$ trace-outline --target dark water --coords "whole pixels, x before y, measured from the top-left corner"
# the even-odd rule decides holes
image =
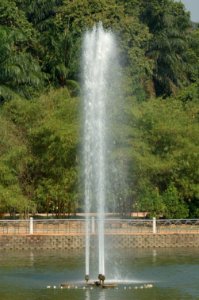
[[[132,299],[137,300],[166,300],[199,299],[199,249],[180,249],[142,250],[134,249],[130,251],[115,252],[109,251],[107,255],[106,266],[106,279],[121,280],[126,282],[119,284],[118,289],[103,290],[99,288],[91,289],[82,289],[78,284],[78,288],[64,289],[59,288],[59,284],[69,281],[77,282],[84,278],[84,253],[76,251],[66,252],[62,251],[26,252],[0,252],[0,300],[52,300],[50,299],[63,300],[67,299],[76,300],[128,300]],[[92,268],[91,272],[93,277],[97,277],[97,269],[95,253],[92,253]],[[151,284],[150,289],[146,284]],[[51,285],[51,289],[46,287]],[[56,285],[56,289],[52,287]]]

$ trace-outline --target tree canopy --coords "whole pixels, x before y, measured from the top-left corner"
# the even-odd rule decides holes
[[[25,216],[30,212],[52,212],[56,214],[70,213],[83,208],[83,197],[81,191],[81,178],[79,178],[81,137],[80,97],[81,91],[80,81],[81,67],[80,61],[82,40],[85,31],[100,21],[106,29],[110,29],[116,34],[120,63],[122,97],[118,108],[113,109],[114,118],[112,137],[114,146],[111,154],[112,193],[110,193],[107,205],[111,211],[126,213],[135,210],[147,211],[152,216],[172,218],[199,217],[199,187],[198,183],[199,123],[199,30],[198,24],[193,24],[182,3],[178,3],[173,0],[76,0],[72,1],[60,0],[1,0],[0,7],[0,148],[0,213],[9,212],[13,215],[16,211]]]

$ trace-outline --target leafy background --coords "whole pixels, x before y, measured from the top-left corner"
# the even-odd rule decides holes
[[[113,138],[116,146],[112,153],[112,160],[117,169],[111,171],[115,180],[112,184],[112,191],[107,200],[107,206],[111,212],[119,212],[126,215],[132,211],[147,211],[149,216],[172,218],[199,218],[199,187],[198,183],[199,173],[198,163],[199,149],[199,33],[198,24],[191,22],[189,14],[185,10],[183,5],[172,0],[71,0],[1,0],[0,5],[0,146],[0,215],[8,212],[14,216],[18,212],[22,218],[31,213],[42,212],[53,213],[59,216],[83,210],[83,194],[81,190],[82,180],[79,176],[81,139],[80,94],[80,62],[82,38],[84,32],[101,20],[105,28],[111,28],[117,37],[122,78],[121,84],[123,92],[120,106],[113,111],[117,116],[113,131]]]

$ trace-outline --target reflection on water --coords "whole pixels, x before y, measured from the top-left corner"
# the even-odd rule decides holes
[[[90,290],[86,290],[86,294],[85,292],[86,295],[85,300],[90,300]]]
[[[105,291],[106,290],[102,290],[100,291],[99,300],[106,300]]]
[[[30,253],[30,266],[34,266],[34,254],[31,250]]]
[[[115,279],[119,285],[117,289],[83,288],[82,282],[80,288],[80,282],[84,277],[84,253],[79,251],[71,253],[60,251],[40,253],[38,252],[0,252],[0,299],[5,300],[36,300],[40,299],[51,300],[63,300],[67,299],[80,300],[148,300],[153,299],[162,300],[175,299],[173,300],[195,299],[199,299],[199,287],[198,283],[199,269],[199,264],[198,249],[185,249],[181,250],[169,249],[154,249],[144,250],[134,249],[127,251],[122,251],[114,253],[109,253],[107,268],[107,282],[111,279]],[[60,290],[60,284],[69,281],[76,282],[77,288],[64,289]],[[95,257],[93,254],[93,273],[95,273]],[[152,287],[147,287],[147,284],[152,284]],[[52,286],[48,290],[47,286]]]
[[[153,249],[152,256],[153,254],[153,263],[156,263],[157,251],[156,249]]]
[[[90,300],[94,299],[101,300],[106,300],[106,290],[102,289],[98,289],[93,291],[93,290],[88,289],[88,290],[85,291],[85,300]],[[97,299],[96,297],[97,295]],[[94,297],[96,298],[93,298]]]

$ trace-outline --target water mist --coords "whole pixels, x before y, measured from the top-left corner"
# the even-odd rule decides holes
[[[113,78],[112,74],[113,70],[112,65],[116,50],[114,36],[110,31],[104,31],[102,24],[100,24],[85,33],[83,45],[83,89],[84,123],[84,139],[83,154],[84,176],[84,193],[85,203],[86,225],[85,263],[86,267],[85,273],[89,278],[90,244],[90,218],[91,206],[97,209],[98,230],[98,246],[99,274],[105,275],[105,252],[104,229],[105,207],[107,196],[107,166],[108,162],[107,155],[108,151],[107,142],[107,133],[109,129],[109,111],[111,99],[110,98],[110,89]]]

